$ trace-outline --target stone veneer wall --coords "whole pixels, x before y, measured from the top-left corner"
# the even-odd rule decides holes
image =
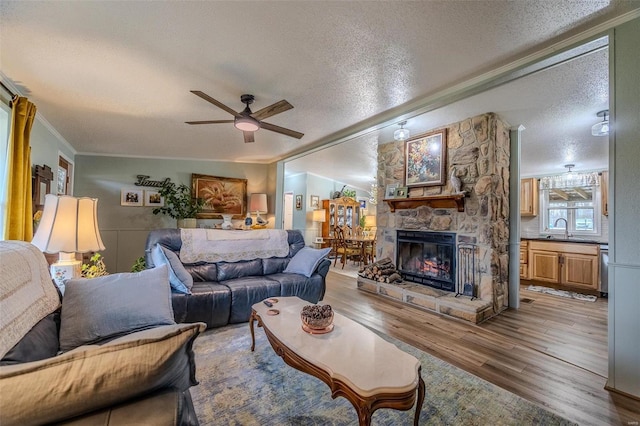
[[[423,206],[413,209],[391,211],[385,202],[378,203],[377,214],[378,239],[377,252],[378,258],[389,257],[396,260],[396,230],[410,230],[456,232],[458,243],[472,243],[478,245],[479,280],[478,297],[493,304],[494,313],[500,312],[508,303],[509,174],[510,158],[509,126],[493,113],[487,113],[447,126],[447,177],[445,186],[410,188],[409,197],[452,194],[449,175],[453,169],[463,182],[462,189],[466,193],[464,213],[453,209],[439,209]],[[383,199],[386,185],[394,183],[404,185],[405,142],[393,142],[378,146],[378,169],[379,199]]]

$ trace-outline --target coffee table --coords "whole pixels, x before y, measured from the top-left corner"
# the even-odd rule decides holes
[[[352,403],[357,412],[360,425],[369,425],[374,411],[380,408],[391,408],[405,411],[412,408],[417,398],[414,425],[418,425],[419,417],[425,394],[425,384],[421,376],[421,364],[416,358],[402,351],[365,327],[334,311],[334,330],[325,334],[310,334],[303,331],[300,316],[301,309],[309,303],[296,297],[276,297],[271,309],[261,302],[253,305],[250,320],[252,342],[251,351],[255,349],[254,321],[264,329],[267,338],[276,353],[290,366],[320,379],[330,387],[332,399],[341,396]],[[277,310],[279,314],[268,313],[273,309]]]

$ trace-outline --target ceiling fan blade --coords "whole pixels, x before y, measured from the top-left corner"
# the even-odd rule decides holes
[[[283,112],[293,108],[293,106],[285,100],[281,100],[256,112],[250,115],[254,118],[258,120],[262,120],[272,116]]]
[[[244,138],[244,142],[247,143],[251,143],[255,142],[254,136],[254,132],[248,131],[243,131]]]
[[[300,139],[305,135],[302,133],[285,128],[271,124],[263,122],[260,123],[261,127],[261,128],[293,137],[299,139]]]
[[[184,123],[192,125],[203,124],[215,124],[228,123],[232,123],[235,121],[233,120],[206,120],[202,121],[188,121]]]
[[[201,91],[193,90],[190,92],[211,103],[235,116],[236,117],[241,115],[229,107],[216,100],[203,92]]]

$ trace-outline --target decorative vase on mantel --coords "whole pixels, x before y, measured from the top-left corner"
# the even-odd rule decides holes
[[[196,228],[197,224],[197,222],[196,218],[185,218],[181,219],[177,219],[177,227],[180,228]]]

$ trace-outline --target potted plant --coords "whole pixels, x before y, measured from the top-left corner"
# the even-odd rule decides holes
[[[191,188],[184,184],[175,185],[174,183],[168,182],[160,188],[159,193],[164,199],[164,206],[153,209],[153,214],[165,214],[177,220],[177,226],[180,228],[196,228],[196,214],[202,211],[204,204],[204,199],[193,197]]]

